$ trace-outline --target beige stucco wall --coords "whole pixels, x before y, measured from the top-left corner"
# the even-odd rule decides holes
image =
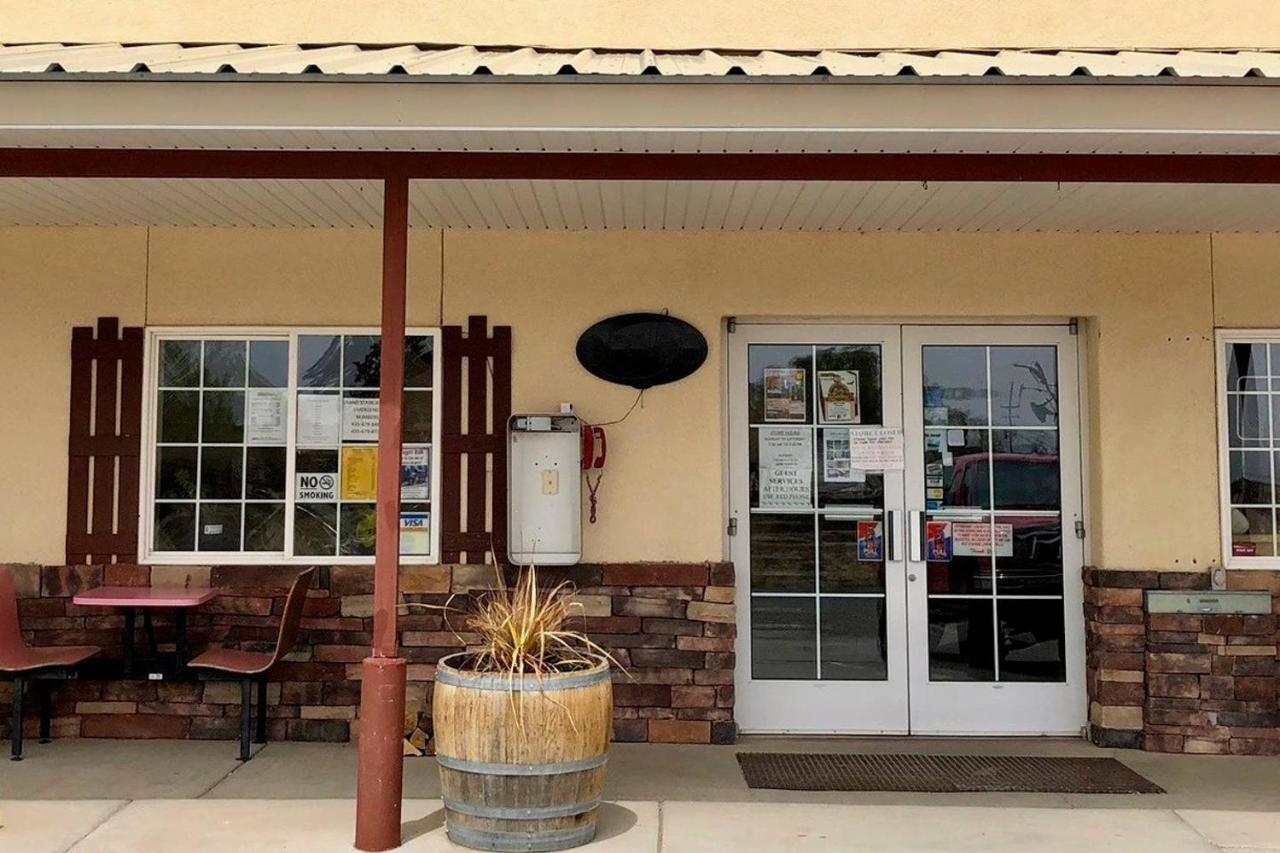
[[[1106,47],[1277,46],[1280,42],[1280,11],[1272,0],[1202,0],[1170,4],[1161,0],[763,0],[700,0],[697,4],[675,0],[507,0],[498,4],[465,0],[224,0],[215,4],[202,0],[42,0],[0,0],[4,41],[149,41],[338,42],[524,45],[571,47],[727,48],[752,49],[1000,47]]]
[[[611,429],[609,466],[601,493],[601,522],[585,531],[586,560],[710,559],[722,556],[722,320],[724,316],[920,320],[954,317],[1033,318],[1082,317],[1091,426],[1088,444],[1093,561],[1117,568],[1202,568],[1219,560],[1212,334],[1216,309],[1219,323],[1280,324],[1280,309],[1259,313],[1271,269],[1280,273],[1280,237],[1214,237],[1212,249],[1208,236],[916,235],[452,232],[442,235],[423,231],[412,235],[410,323],[438,323],[443,269],[444,322],[460,323],[472,312],[515,327],[515,408],[541,411],[571,399],[589,420],[612,420],[627,410],[634,392],[595,380],[577,365],[572,348],[581,329],[603,316],[623,311],[667,308],[702,328],[712,347],[707,366],[681,383],[652,390],[627,421]],[[0,342],[0,560],[60,561],[65,513],[66,429],[69,327],[114,313],[128,323],[168,324],[377,323],[380,240],[374,231],[218,229],[0,229],[0,289],[22,318]]]

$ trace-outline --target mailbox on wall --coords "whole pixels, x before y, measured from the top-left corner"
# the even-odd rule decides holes
[[[581,560],[581,455],[580,420],[573,414],[515,414],[508,420],[508,548],[510,562],[519,565],[573,565]]]

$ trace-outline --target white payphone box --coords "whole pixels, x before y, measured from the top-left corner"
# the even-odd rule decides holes
[[[581,560],[581,449],[580,420],[573,414],[515,414],[508,420],[508,551],[511,562],[517,565],[573,565]]]

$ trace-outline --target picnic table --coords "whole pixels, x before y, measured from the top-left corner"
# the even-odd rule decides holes
[[[135,654],[134,646],[137,612],[142,611],[148,642],[148,646],[152,659],[159,659],[151,613],[157,610],[169,610],[174,612],[176,642],[174,675],[182,675],[187,661],[187,613],[210,601],[220,593],[215,589],[196,589],[141,586],[137,587],[103,586],[75,594],[73,603],[79,606],[123,609],[125,618],[124,634],[124,665],[126,676],[134,676]]]

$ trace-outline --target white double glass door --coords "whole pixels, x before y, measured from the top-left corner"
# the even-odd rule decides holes
[[[1075,338],[1062,326],[739,325],[730,338],[729,433],[731,552],[738,571],[739,624],[736,717],[745,732],[932,734],[1038,734],[1078,732],[1086,719],[1080,543],[1074,532],[1081,513]]]

